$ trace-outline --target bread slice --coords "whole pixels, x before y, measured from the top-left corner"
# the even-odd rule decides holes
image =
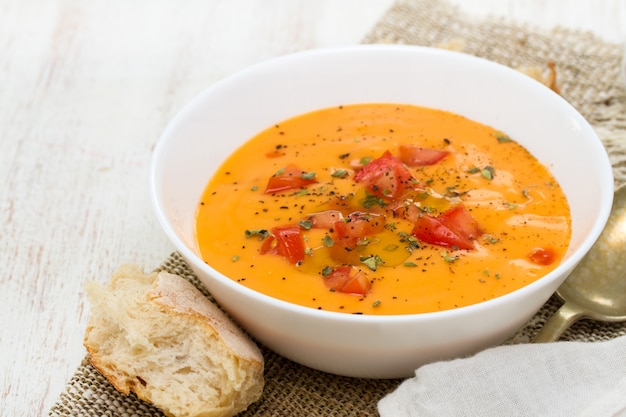
[[[114,273],[107,287],[91,281],[86,284],[87,295],[93,306],[84,341],[91,362],[121,393],[135,392],[138,397],[156,406],[169,416],[181,417],[202,416],[227,417],[242,411],[261,397],[264,385],[263,372],[263,357],[257,346],[214,304],[189,282],[179,276],[163,272],[146,274],[138,266],[126,265]]]

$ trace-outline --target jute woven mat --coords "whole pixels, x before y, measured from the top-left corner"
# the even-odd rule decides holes
[[[558,83],[562,96],[578,109],[594,127],[608,150],[612,162],[617,183],[626,182],[626,94],[619,67],[621,52],[619,45],[606,43],[590,34],[556,28],[548,32],[494,18],[477,20],[462,14],[458,8],[440,0],[398,0],[364,39],[364,43],[401,43],[451,48],[482,57],[516,68],[545,68],[549,60],[555,63]],[[377,416],[377,401],[400,384],[398,380],[367,380],[334,376],[298,365],[261,346],[266,362],[266,386],[262,398],[240,416]],[[86,357],[50,411],[49,416],[163,416],[160,411],[130,395],[121,395],[89,363]],[[611,324],[582,320],[564,334],[562,340],[600,341],[626,335],[626,323]],[[554,296],[507,344],[529,342],[561,303]],[[173,253],[158,269],[178,274],[188,279],[210,297],[178,253]]]

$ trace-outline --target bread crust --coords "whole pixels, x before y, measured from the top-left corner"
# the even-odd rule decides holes
[[[254,342],[213,303],[188,281],[176,275],[164,272],[145,274],[138,266],[126,265],[115,272],[107,288],[92,281],[86,284],[87,293],[92,304],[92,310],[84,341],[92,365],[104,375],[117,390],[125,394],[133,392],[141,399],[153,404],[169,416],[183,417],[200,416],[230,417],[242,411],[261,397],[263,389],[263,356]]]

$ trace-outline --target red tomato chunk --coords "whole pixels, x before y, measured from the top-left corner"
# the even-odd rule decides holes
[[[435,164],[447,156],[450,152],[442,150],[431,149],[415,146],[409,146],[401,145],[399,148],[399,159],[408,166],[412,167],[432,165]]]
[[[324,278],[326,286],[331,289],[339,292],[357,295],[364,295],[368,293],[371,287],[371,283],[366,274],[366,273],[350,266],[338,266],[340,267],[331,268],[330,272]]]
[[[416,181],[406,166],[396,157],[387,150],[382,156],[366,164],[361,170],[357,172],[354,178],[357,182],[363,183],[368,190],[373,194],[380,197],[384,197],[392,199],[398,196],[406,190],[414,187]]]
[[[424,213],[416,219],[413,233],[418,239],[424,242],[440,246],[463,249],[474,249],[473,241],[483,233],[480,227],[464,206],[458,205],[436,217]]]
[[[318,181],[314,178],[314,174],[306,172],[294,165],[290,165],[269,178],[265,191],[266,194],[272,194],[277,192],[303,188],[308,185],[316,183]]]
[[[534,263],[540,265],[549,265],[553,263],[556,258],[556,254],[554,250],[550,248],[535,248],[530,254],[529,252],[528,258]]]
[[[260,250],[260,254],[276,254],[284,257],[290,262],[294,264],[300,263],[304,260],[306,247],[299,225],[287,225],[275,227],[270,230],[270,235],[264,240]]]

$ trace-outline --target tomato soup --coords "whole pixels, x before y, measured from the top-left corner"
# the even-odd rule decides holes
[[[356,314],[394,315],[441,311],[474,304],[506,294],[533,282],[555,268],[566,252],[571,235],[571,219],[566,197],[546,167],[506,133],[449,112],[416,106],[377,103],[340,106],[323,109],[282,121],[258,134],[234,152],[211,178],[201,198],[196,215],[196,239],[202,258],[217,270],[244,286],[276,298],[315,309]]]

